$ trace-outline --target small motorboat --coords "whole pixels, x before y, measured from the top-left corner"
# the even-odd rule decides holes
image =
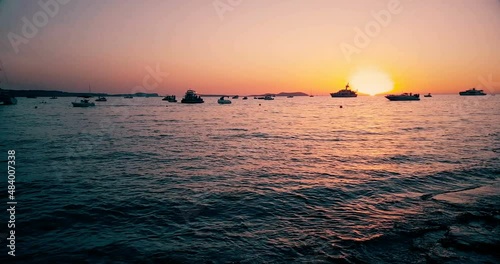
[[[217,102],[219,103],[217,104],[229,104],[233,103],[228,99],[225,99],[225,96],[223,96],[219,98]]]
[[[74,101],[76,102],[72,102],[73,107],[91,107],[95,106],[95,103],[90,101],[88,98],[92,97],[90,96],[79,96],[82,98],[78,103],[78,98]]]
[[[17,104],[17,99],[13,96],[7,91],[5,91],[0,88],[0,105],[13,105]]]
[[[107,100],[105,97],[101,96],[99,96],[98,99],[94,100],[96,101],[101,102],[106,102]]]
[[[127,99],[131,99],[134,97],[131,95],[127,95],[123,97]]]
[[[425,97],[431,97],[433,96],[429,93],[425,95],[423,96]]]
[[[245,96],[245,97],[242,98],[242,100],[247,100],[249,98]]]
[[[270,96],[271,95],[267,95],[262,99],[267,100],[274,100],[274,97]]]
[[[288,98],[293,98],[295,96],[290,95],[288,96],[286,97]]]
[[[173,102],[177,102],[176,97],[175,95],[167,95],[169,96],[165,96],[162,100],[164,101]]]
[[[200,103],[204,103],[204,100],[198,95],[197,95],[196,91],[192,90],[188,90],[185,95],[183,99],[182,98],[181,103],[194,104]]]
[[[487,94],[482,90],[477,90],[474,88],[468,90],[460,92],[459,93],[460,96],[483,96]]]
[[[393,101],[416,101],[420,100],[419,96],[421,95],[417,94],[407,93],[403,93],[399,95],[389,95],[385,96],[388,100]]]
[[[236,95],[231,98],[233,99],[238,99],[239,97],[240,96]]]

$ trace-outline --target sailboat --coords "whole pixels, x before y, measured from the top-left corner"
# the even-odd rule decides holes
[[[90,102],[89,98],[93,97],[90,94],[90,84],[89,86],[89,95],[79,96],[75,100],[75,102],[72,102],[73,107],[91,107],[95,106],[95,104],[94,102]],[[78,101],[79,98],[82,98],[79,102]]]
[[[91,107],[95,106],[95,104],[94,102],[90,102],[88,98],[92,97],[90,96],[81,96],[77,97],[77,99],[80,98],[84,98],[79,100],[79,103],[76,99],[75,102],[72,102],[73,107]]]

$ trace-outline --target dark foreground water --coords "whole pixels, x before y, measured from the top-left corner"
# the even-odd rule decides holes
[[[449,95],[423,99],[419,102],[390,102],[382,97],[362,97],[354,99],[335,99],[326,97],[278,98],[274,101],[233,99],[233,105],[216,105],[217,98],[206,98],[207,103],[200,105],[169,104],[157,98],[113,98],[90,109],[72,108],[68,97],[55,100],[20,98],[17,106],[0,107],[1,171],[3,185],[0,197],[3,202],[1,263],[14,259],[7,255],[7,148],[16,150],[16,260],[21,263],[423,263],[495,263],[500,261],[500,96],[462,97]]]

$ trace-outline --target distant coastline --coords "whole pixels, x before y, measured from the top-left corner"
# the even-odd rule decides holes
[[[257,95],[250,95],[253,96],[309,96],[308,94],[301,92],[281,92],[277,94],[269,93]]]
[[[95,97],[103,96],[108,97],[123,97],[129,95],[135,97],[161,97],[165,96],[157,93],[153,93],[115,94],[104,93],[66,92],[54,90],[23,90],[5,89],[1,90],[9,92],[12,96],[17,97],[68,97],[87,96],[89,95]],[[281,96],[285,97],[290,96],[298,97],[303,96],[308,96],[310,95],[303,92],[281,92],[279,93],[269,93],[249,95],[225,94],[200,94],[200,96],[205,97],[216,97],[227,96],[231,97],[236,96],[260,97],[269,96],[275,96],[279,97]],[[433,93],[433,95],[453,95],[457,93]],[[383,96],[392,93],[390,92],[382,93],[377,96]],[[371,96],[367,94],[359,93],[360,96]]]
[[[96,97],[100,96],[113,97],[121,97],[129,95],[136,97],[160,97],[159,93],[146,93],[124,94],[119,94],[97,93],[84,93],[66,92],[54,90],[20,90],[4,89],[4,91],[8,91],[12,96],[17,97],[67,97],[88,96],[88,95]],[[273,96],[308,96],[308,94],[301,92],[281,92],[279,93],[268,93],[256,95],[246,95],[249,96],[264,96],[268,95]],[[200,96],[209,97],[232,96],[236,96],[236,94],[231,95],[227,94],[200,94]]]
[[[51,90],[13,90],[3,89],[4,91],[8,91],[12,96],[17,97],[67,97],[88,96],[92,96],[96,97],[100,96],[115,97],[122,97],[127,95],[131,95],[137,97],[159,97],[158,93],[146,93],[124,94],[119,94],[97,93],[81,93],[67,92]]]
[[[273,96],[309,96],[308,94],[301,92],[282,92],[278,93],[267,93],[263,94],[247,95],[227,94],[200,94],[200,96],[209,97],[213,97],[230,96],[228,97],[237,96],[247,96],[254,97]]]

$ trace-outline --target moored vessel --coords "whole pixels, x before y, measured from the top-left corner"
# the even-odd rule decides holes
[[[0,105],[13,105],[17,104],[17,99],[8,92],[3,90],[0,87]]]
[[[73,107],[91,107],[95,106],[95,103],[90,101],[88,98],[91,98],[91,96],[78,96],[80,97],[81,97],[80,101],[78,101],[78,97],[77,98],[74,103],[73,101],[72,103]]]
[[[460,96],[483,96],[487,94],[482,90],[478,90],[475,88],[473,88],[468,90],[460,92],[459,93]]]
[[[200,103],[204,103],[204,100],[198,95],[197,95],[196,91],[192,90],[187,90],[187,91],[184,97],[181,101],[181,103],[194,104]]]
[[[357,92],[354,91],[350,89],[349,83],[344,87],[346,88],[342,89],[335,93],[330,93],[331,97],[337,98],[341,97],[344,98],[353,97],[357,97]]]
[[[420,100],[420,96],[419,94],[405,93],[401,93],[403,94],[395,95],[389,95],[385,96],[388,100],[393,101],[416,101]]]
[[[217,104],[229,104],[233,103],[228,99],[225,99],[225,96],[223,96],[219,98],[217,102],[219,103]]]
[[[162,100],[164,101],[173,102],[177,102],[176,97],[175,95],[169,95],[165,96]]]

